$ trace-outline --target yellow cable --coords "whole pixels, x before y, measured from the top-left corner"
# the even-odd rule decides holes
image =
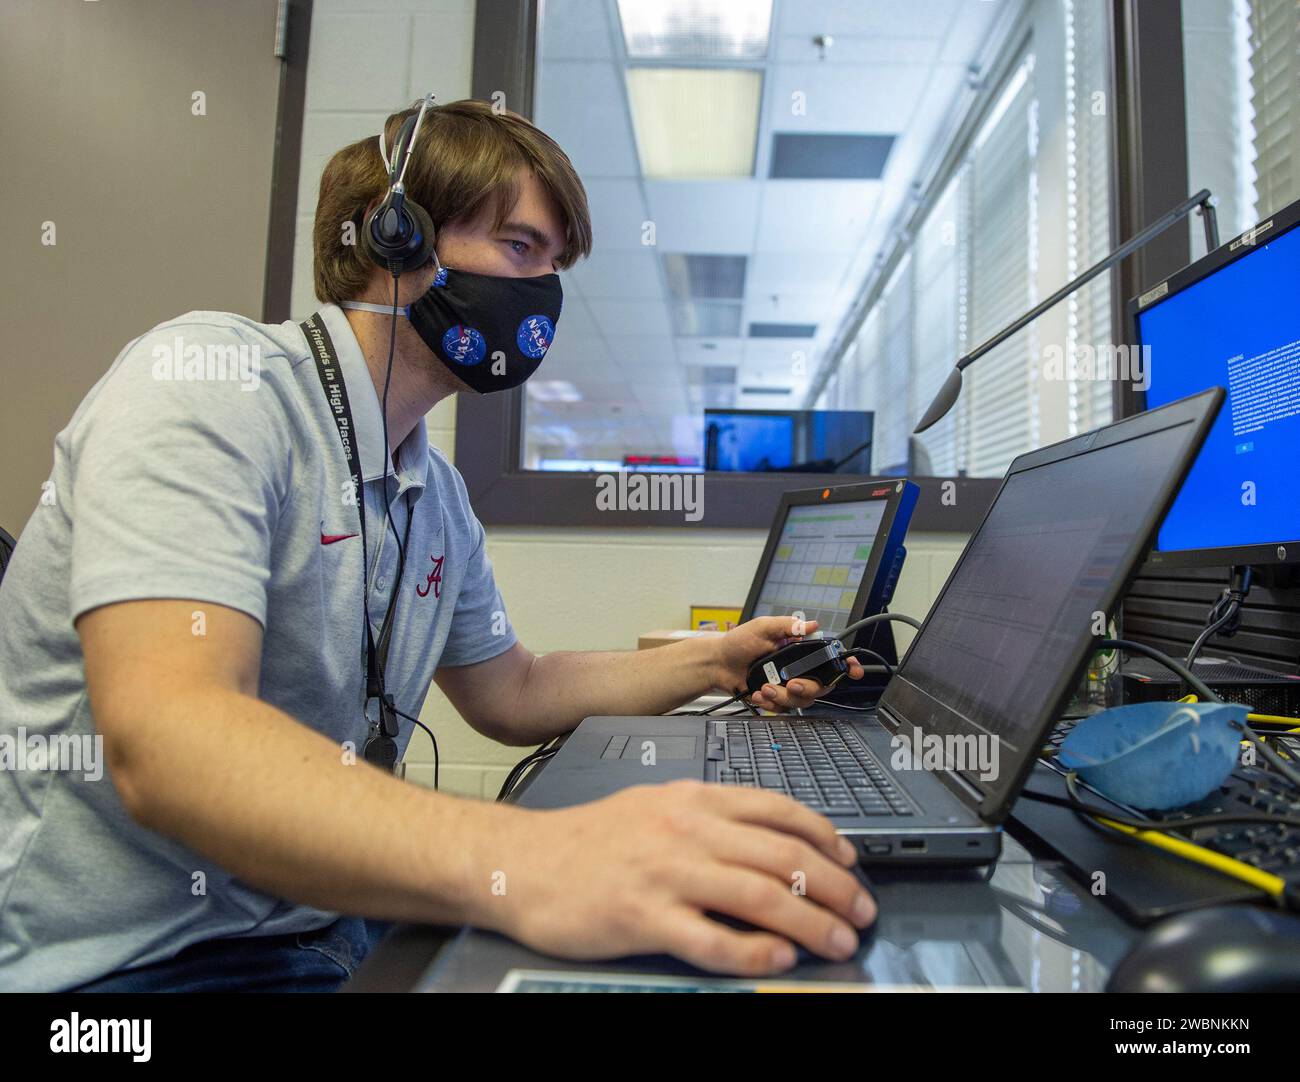
[[[1283,899],[1287,883],[1282,878],[1263,871],[1250,865],[1162,832],[1136,828],[1097,814],[1096,821],[1129,835],[1142,842],[1194,862],[1199,863],[1262,890],[1278,901]]]
[[[1253,722],[1261,722],[1265,723],[1295,726],[1300,726],[1300,718],[1278,715],[1254,713],[1248,713],[1247,720]],[[1179,703],[1195,703],[1199,701],[1195,694],[1190,694],[1178,700]],[[1292,728],[1283,731],[1288,734],[1300,732],[1300,728]]]
[[[1272,724],[1279,724],[1295,726],[1300,725],[1300,718],[1296,718],[1278,715],[1249,713],[1246,718],[1251,721],[1255,721],[1264,722]]]

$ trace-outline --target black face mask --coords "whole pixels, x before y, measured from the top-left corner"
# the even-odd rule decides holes
[[[475,391],[485,393],[518,387],[535,372],[551,343],[562,306],[562,287],[557,273],[525,278],[490,276],[441,267],[428,291],[409,308],[409,321],[427,347],[452,372]]]

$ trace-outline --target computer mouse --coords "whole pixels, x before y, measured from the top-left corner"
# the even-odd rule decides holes
[[[1165,919],[1154,927],[1115,968],[1106,987],[1109,992],[1267,992],[1300,991],[1300,917],[1254,906],[1243,905],[1205,908]]]
[[[709,918],[741,932],[762,931],[766,930],[749,922],[730,915],[710,910],[705,913]],[[859,956],[865,948],[873,946],[880,919],[878,910],[876,920],[866,928],[856,929],[859,941]],[[823,963],[827,960],[800,944],[796,943],[796,966],[808,963]],[[879,898],[870,880],[859,865],[849,870],[862,886],[870,892],[879,904]]]

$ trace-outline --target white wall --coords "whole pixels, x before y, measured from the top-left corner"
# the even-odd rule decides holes
[[[510,616],[523,642],[535,652],[574,649],[631,650],[643,631],[688,625],[689,604],[743,604],[761,553],[766,533],[752,530],[640,529],[500,529],[489,529],[488,548]],[[434,686],[421,717],[437,733],[442,753],[441,786],[448,791],[494,798],[508,770],[526,751],[492,744],[468,728]],[[966,537],[948,534],[911,534],[908,539],[908,558],[891,609],[923,616],[955,562]],[[426,736],[417,732],[407,753],[408,777],[425,782],[432,779],[432,757]],[[899,647],[910,641],[910,629],[901,628]]]
[[[654,529],[489,528],[488,549],[512,620],[523,643],[536,652],[576,649],[632,650],[641,631],[687,625],[690,604],[743,604],[763,547],[764,532],[751,530],[701,530],[686,527]],[[293,313],[301,318],[312,311],[310,232],[319,174],[330,153],[347,142],[376,132],[385,115],[431,88],[442,102],[469,96],[473,24],[473,0],[316,0],[309,60]],[[501,747],[471,731],[434,686],[421,714],[440,743],[442,789],[459,794],[494,797],[508,770],[525,753],[523,749]],[[912,534],[908,540],[909,554],[892,607],[897,611],[922,616],[950,570],[966,539],[960,534]],[[451,457],[454,447],[454,402],[443,402],[429,415],[429,439]],[[417,731],[407,752],[408,778],[431,785],[434,761],[427,737]],[[381,43],[410,38],[412,47],[394,60]]]
[[[314,0],[306,88],[292,300],[292,313],[298,320],[310,315],[316,305],[312,285],[312,225],[321,172],[333,152],[353,141],[378,134],[385,118],[431,90],[439,102],[458,100],[470,95],[474,0]]]

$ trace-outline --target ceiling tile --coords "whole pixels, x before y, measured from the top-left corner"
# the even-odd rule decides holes
[[[790,180],[767,183],[760,211],[757,250],[768,252],[847,251],[856,250],[879,196],[881,184],[871,181],[809,181]]]
[[[663,295],[663,281],[654,248],[619,250],[597,245],[591,257],[580,262],[562,275],[567,290],[571,281],[585,296],[594,299],[661,299]]]
[[[589,300],[589,307],[597,324],[607,339],[622,336],[656,335],[666,337],[670,336],[670,326],[666,303],[659,301],[633,301],[609,299]]]
[[[536,123],[563,147],[582,178],[619,176],[636,177],[639,169],[620,72],[613,63],[563,60],[544,63],[536,94]]]
[[[818,0],[811,2],[781,3],[776,33],[782,36],[828,34],[838,38],[842,36],[905,37],[942,37],[960,6],[994,8],[993,4],[969,0],[926,0],[922,3],[901,4],[896,0]]]
[[[773,69],[767,119],[775,130],[787,131],[828,132],[899,133],[906,129],[918,97],[924,92],[929,70],[927,65],[882,63],[860,66],[813,64],[780,65]]]
[[[607,4],[598,0],[546,0],[543,17],[540,21],[539,42],[543,63],[563,59],[593,60],[613,58],[613,51]]]
[[[761,183],[753,180],[736,181],[652,181],[645,184],[651,219],[656,225],[657,246],[662,250],[719,254],[747,254],[753,250]]]

